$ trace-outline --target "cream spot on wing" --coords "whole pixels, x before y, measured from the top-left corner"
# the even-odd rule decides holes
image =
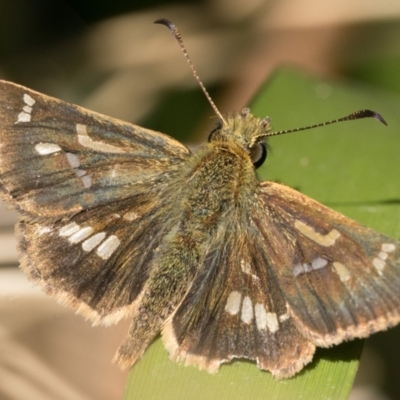
[[[267,326],[270,332],[273,333],[274,333],[279,330],[279,326],[278,319],[276,313],[272,313],[268,312],[266,315],[266,320]]]
[[[91,251],[92,250],[98,245],[102,242],[106,235],[106,233],[105,232],[101,232],[92,236],[88,239],[83,242],[82,245],[82,249],[87,252]]]
[[[39,236],[40,236],[47,233],[51,232],[51,228],[46,226],[42,226],[44,227],[40,227],[38,230],[38,232]]]
[[[351,277],[351,276],[350,272],[346,266],[339,262],[333,262],[333,267],[335,271],[338,275],[341,281],[344,282],[348,281]]]
[[[87,126],[82,124],[76,124],[76,128],[78,136],[78,142],[83,146],[90,149],[101,152],[116,153],[125,153],[126,151],[122,148],[100,141],[96,141],[91,138],[88,134],[87,130]]]
[[[79,167],[80,166],[80,162],[78,158],[75,154],[68,152],[67,151],[66,156],[68,161],[71,167],[74,168],[74,169]]]
[[[39,155],[46,155],[58,152],[62,150],[57,144],[51,143],[39,143],[35,145],[35,149]]]
[[[74,222],[71,223],[67,225],[66,225],[60,229],[59,234],[60,236],[64,237],[68,237],[76,232],[80,229],[79,225]]]
[[[386,264],[386,262],[379,258],[374,258],[372,262],[374,266],[378,272],[379,273],[381,273],[383,270]]]
[[[283,314],[279,316],[279,320],[281,323],[284,322],[289,319],[289,315],[287,314]]]
[[[242,259],[240,262],[241,269],[243,273],[250,275],[253,279],[259,280],[259,277],[256,275],[252,273],[250,264],[244,260]]]
[[[394,251],[395,249],[395,245],[390,243],[385,243],[381,245],[381,248],[383,252],[389,253]]]
[[[241,294],[237,291],[233,291],[229,294],[225,308],[226,311],[232,315],[235,315],[239,313],[241,302]]]
[[[23,109],[24,112],[30,114],[32,110],[32,107],[28,106],[24,106]]]
[[[312,240],[318,244],[325,247],[332,246],[340,236],[340,232],[333,228],[328,234],[324,235],[317,232],[310,226],[296,219],[294,226],[299,231],[305,236]]]
[[[248,324],[252,321],[253,317],[253,308],[251,299],[247,296],[245,296],[243,300],[242,308],[241,313],[241,319],[244,323]]]
[[[378,257],[382,259],[382,260],[386,260],[388,256],[388,253],[387,253],[383,251],[378,253]]]
[[[114,235],[112,235],[106,239],[98,248],[96,252],[98,256],[105,260],[109,258],[118,247],[120,244],[120,240]]]
[[[387,259],[389,255],[388,253],[393,252],[395,249],[395,245],[390,243],[383,243],[381,246],[381,250],[378,254],[378,257],[375,257],[372,261],[373,265],[380,275],[381,274],[386,265],[385,259],[386,260]]]
[[[263,304],[257,303],[254,308],[256,323],[258,330],[262,330],[266,329],[267,325],[267,313]]]
[[[123,215],[123,217],[125,220],[132,221],[138,218],[139,218],[139,216],[136,212],[132,211],[129,211]]]
[[[75,244],[80,242],[90,236],[93,232],[94,231],[92,227],[83,227],[85,228],[81,228],[76,232],[69,237],[69,241],[71,244]]]

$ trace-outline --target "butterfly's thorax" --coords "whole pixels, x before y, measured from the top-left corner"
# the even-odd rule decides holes
[[[192,158],[183,172],[184,188],[184,194],[181,199],[182,218],[192,225],[202,229],[207,230],[218,224],[219,219],[239,207],[244,207],[248,193],[252,190],[257,183],[255,171],[249,157],[244,150],[234,143],[220,142],[212,142],[207,144]]]

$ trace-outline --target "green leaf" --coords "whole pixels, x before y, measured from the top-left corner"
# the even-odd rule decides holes
[[[400,136],[399,98],[364,87],[315,79],[287,69],[274,75],[259,92],[251,106],[252,113],[260,117],[271,116],[274,130],[304,126],[341,117],[362,108],[370,108],[383,114],[390,127],[385,126],[374,120],[351,121],[321,128],[274,137],[269,142],[272,149],[265,164],[259,171],[261,179],[277,180],[295,188],[330,207],[375,229],[394,237],[400,237],[400,198],[400,186],[398,182],[400,163],[398,155]],[[314,361],[292,379],[277,381],[267,372],[258,370],[255,363],[239,360],[222,366],[218,374],[212,375],[192,367],[185,367],[171,361],[159,338],[149,348],[142,359],[130,371],[124,399],[148,398],[177,399],[203,399],[214,398],[232,400],[245,398],[274,400],[319,399],[348,399],[357,369],[363,341],[358,340],[328,349],[318,349]]]

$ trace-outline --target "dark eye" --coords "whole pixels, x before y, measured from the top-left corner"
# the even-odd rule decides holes
[[[256,143],[253,147],[249,149],[250,153],[250,156],[253,164],[256,169],[260,167],[264,162],[266,159],[267,155],[267,151],[266,144],[264,143]]]
[[[208,137],[208,142],[212,141],[213,140],[213,136],[222,128],[222,123],[220,120],[215,127],[210,133]]]

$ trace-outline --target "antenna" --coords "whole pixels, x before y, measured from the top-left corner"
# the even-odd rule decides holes
[[[171,32],[173,36],[178,43],[192,71],[194,77],[197,81],[213,109],[222,122],[224,123],[226,122],[222,115],[219,111],[208,92],[200,79],[194,66],[183,43],[181,35],[177,27],[170,20],[162,18],[153,22],[156,24],[160,24],[166,26]]]
[[[337,119],[304,127],[285,130],[275,132],[271,132],[264,135],[260,135],[259,137],[272,136],[301,131],[315,128],[337,123],[345,121],[356,120],[366,118],[374,118],[382,123],[387,126],[387,123],[383,117],[378,113],[374,111],[366,109],[364,109],[355,112],[344,117]]]

